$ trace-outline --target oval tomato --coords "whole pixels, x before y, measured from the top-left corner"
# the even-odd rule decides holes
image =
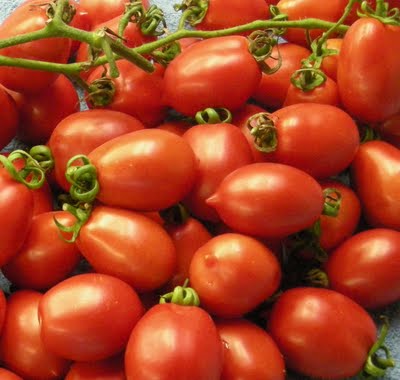
[[[330,287],[335,290],[351,298],[366,309],[374,309],[386,306],[400,300],[400,231],[381,229],[372,229],[361,232],[349,238],[333,251],[328,260],[325,268],[328,275]]]
[[[375,341],[377,333],[373,319],[364,309],[351,299],[333,290],[303,287],[287,290],[281,295],[273,306],[268,322],[267,330],[277,344],[285,359],[287,366],[300,374],[313,377],[337,380],[353,376],[360,372],[366,360],[370,349]]]
[[[16,103],[11,96],[7,93],[5,89],[0,88],[0,114],[1,120],[0,143],[0,150],[10,143],[15,136],[17,131],[17,127],[19,122],[19,115]]]
[[[197,42],[177,56],[168,66],[165,72],[163,99],[165,103],[184,115],[193,116],[197,112],[209,107],[217,108],[219,107],[226,108],[232,111],[242,106],[256,89],[261,78],[261,71],[253,56],[249,52],[247,39],[242,36],[231,36],[227,37],[219,37]],[[243,73],[246,73],[246,80],[243,80]]]
[[[40,337],[40,322],[38,318],[38,306],[43,296],[41,293],[29,290],[21,290],[13,293],[7,300],[7,309],[5,321],[2,333],[0,337],[0,359],[3,365],[20,376],[25,380],[35,380],[39,379],[48,380],[60,380],[64,378],[69,366],[69,361],[58,356],[45,347]]]
[[[286,377],[285,364],[282,356],[276,344],[266,331],[254,324],[243,319],[237,320],[227,320],[217,321],[216,325],[220,336],[224,344],[224,365],[221,380],[238,380],[242,379],[263,380],[284,380]]]
[[[40,336],[44,346],[52,352],[67,359],[79,361],[101,360],[116,355],[123,350],[128,340],[130,332],[142,315],[143,307],[137,294],[128,284],[114,277],[96,273],[88,273],[73,276],[60,282],[45,293],[39,303]]]
[[[319,217],[323,209],[324,201],[320,185],[311,176],[300,170],[290,166],[274,163],[257,163],[241,167],[230,174],[222,181],[217,190],[206,202],[215,207],[222,220],[230,227],[239,232],[255,236],[270,238],[280,238],[299,231],[312,225]]]
[[[103,144],[91,152],[88,156],[93,165],[97,168],[100,190],[97,198],[103,203],[109,206],[123,207],[143,211],[158,211],[176,204],[189,192],[193,185],[197,174],[197,165],[196,158],[190,146],[182,137],[160,129],[144,129],[117,137]]]
[[[203,307],[212,314],[224,318],[240,317],[251,311],[275,292],[280,284],[281,276],[280,264],[274,254],[265,246],[257,240],[245,235],[233,233],[228,233],[214,237],[196,251],[190,263],[189,276],[191,286],[195,289],[199,296]]]
[[[194,306],[183,306],[165,303],[156,305],[146,312],[134,328],[130,336],[125,353],[125,368],[127,380],[155,380],[220,380],[223,359],[222,352],[222,344],[215,325],[210,316],[201,308]],[[152,352],[149,356],[149,347],[152,347]]]

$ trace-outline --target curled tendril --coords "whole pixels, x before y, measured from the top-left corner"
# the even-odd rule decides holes
[[[206,108],[205,110],[197,112],[195,116],[195,119],[198,124],[209,124],[230,123],[232,120],[232,115],[230,111],[228,109],[224,108]]]
[[[339,190],[332,188],[327,188],[323,190],[324,202],[324,206],[323,213],[321,214],[332,217],[336,217],[339,213],[341,205],[342,200],[342,196]]]
[[[326,82],[327,78],[326,74],[319,69],[312,67],[308,68],[304,68],[296,70],[293,74],[291,78],[291,83],[297,88],[305,92],[311,91],[318,87],[322,85]]]
[[[208,0],[183,0],[181,4],[174,4],[174,11],[182,11],[182,14],[180,23],[180,27],[183,27],[186,22],[192,27],[201,23],[206,15],[208,10],[209,2]]]
[[[95,107],[103,107],[111,104],[114,98],[115,94],[115,86],[111,78],[104,75],[102,77],[95,80],[89,84],[88,89],[87,100]]]
[[[265,153],[269,153],[275,151],[277,147],[278,143],[276,127],[276,119],[274,119],[270,113],[265,112],[261,112],[254,115],[250,117],[247,121],[247,127],[254,138],[255,145],[258,150]]]
[[[163,10],[155,5],[152,5],[144,14],[138,22],[140,26],[141,31],[144,35],[151,36],[160,36],[164,34],[167,26]]]
[[[181,49],[180,44],[176,41],[175,41],[171,43],[163,46],[162,48],[155,50],[151,53],[152,58],[157,62],[164,66],[167,66],[175,57],[181,53]]]
[[[200,301],[199,297],[197,293],[193,288],[187,287],[188,281],[187,279],[183,286],[176,286],[173,291],[161,296],[159,303],[162,304],[168,303],[172,303],[184,306],[200,306]]]
[[[375,18],[381,21],[382,23],[391,25],[400,26],[400,12],[398,8],[394,8],[390,9],[388,2],[383,2],[378,5],[378,1],[377,4],[376,9],[372,8],[368,1],[363,1],[361,4],[360,9],[357,10],[357,14],[360,18],[365,17],[371,18]]]
[[[126,4],[124,13],[121,18],[119,22],[118,31],[119,36],[123,36],[126,28],[130,22],[137,23],[141,20],[145,13],[145,10],[143,5],[141,1],[132,1]]]
[[[39,145],[32,147],[29,151],[30,156],[34,159],[45,172],[49,172],[54,166],[54,159],[51,151],[50,148],[44,145]]]
[[[304,279],[307,285],[318,287],[328,288],[329,286],[329,279],[327,273],[322,270],[323,269],[317,268],[313,268],[307,272]]]
[[[70,194],[73,200],[85,203],[93,203],[99,191],[99,184],[97,178],[97,171],[95,166],[91,164],[88,158],[84,155],[76,155],[69,160],[67,164],[67,169],[65,175],[67,180],[71,185],[70,190]],[[78,160],[83,164],[80,166],[73,166]]]

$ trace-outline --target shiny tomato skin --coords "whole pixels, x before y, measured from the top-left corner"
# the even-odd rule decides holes
[[[238,380],[242,379],[261,380],[284,380],[286,377],[285,365],[283,357],[276,344],[266,331],[260,327],[244,319],[234,319],[230,320],[220,320],[216,322],[217,329],[224,344],[224,365],[221,380]]]
[[[387,142],[375,140],[367,142],[361,145],[351,165],[351,173],[352,183],[361,202],[363,215],[369,226],[376,227],[385,227],[400,230],[400,206],[397,200],[400,189],[400,183],[398,174],[400,162],[400,150]]]
[[[155,71],[151,73],[146,72],[137,66],[126,60],[121,60],[116,63],[120,74],[117,78],[113,78],[112,82],[115,88],[115,93],[110,104],[100,108],[110,109],[126,113],[137,118],[148,127],[154,127],[163,121],[167,114],[167,108],[162,99],[163,93],[164,79],[163,79],[165,68],[159,64],[155,64]],[[88,84],[102,77],[104,72],[104,67],[99,66],[88,76]],[[94,107],[90,101],[88,103],[89,107]]]
[[[232,111],[242,106],[256,89],[261,78],[261,70],[248,49],[248,40],[242,36],[227,36],[214,38],[197,42],[178,55],[167,67],[164,77],[164,88],[163,99],[164,103],[181,113],[188,116],[194,116],[196,112],[201,111],[208,107],[223,107]],[[246,80],[242,80],[244,71],[246,75]]]
[[[216,189],[219,184],[229,173],[242,166],[253,163],[253,157],[248,143],[244,135],[235,125],[228,123],[219,123],[215,124],[201,124],[191,127],[182,137],[186,140],[193,150],[198,160],[198,168],[196,181],[190,192],[186,196],[183,203],[194,216],[200,219],[215,222],[219,221],[219,217],[214,209],[206,204],[206,200]]]
[[[318,378],[337,380],[355,376],[363,367],[369,351],[376,339],[376,326],[371,316],[360,306],[349,298],[330,289],[300,287],[285,291],[274,304],[268,321],[267,330],[277,344],[285,359],[287,367],[303,375]]]
[[[182,306],[168,303],[156,305],[146,312],[132,331],[125,352],[125,368],[127,380],[150,380],[154,379],[161,380],[219,380],[221,374],[223,361],[222,344],[215,325],[209,314],[199,307],[191,306]],[[152,353],[149,352],[149,347],[152,347]]]
[[[160,287],[168,281],[175,270],[176,258],[176,251],[172,240],[164,229],[156,222],[139,213],[130,210],[101,206],[97,206],[92,213],[87,223],[82,227],[77,241],[77,245],[82,254],[97,272],[114,276],[128,283],[137,291],[141,292],[154,290]]]
[[[281,273],[280,265],[274,254],[265,246],[257,240],[245,235],[234,233],[227,233],[214,237],[196,251],[191,261],[189,271],[190,284],[197,292],[200,298],[202,306],[213,315],[223,318],[240,317],[249,312],[273,294],[280,285]]]
[[[4,88],[0,88],[0,115],[2,122],[1,121],[0,144],[0,151],[9,144],[15,136],[17,129],[19,121],[19,115],[16,103],[13,99],[7,92]]]
[[[56,38],[43,39],[5,48],[0,50],[0,54],[8,57],[30,59],[60,63],[66,63],[68,59],[71,43],[69,39],[56,37]],[[33,0],[28,2],[23,3],[8,16],[0,26],[0,39],[4,39],[26,33],[33,32],[45,27],[48,18],[46,14],[46,5],[40,0]],[[46,88],[49,85],[57,78],[58,74],[56,73],[20,68],[9,66],[2,66],[0,69],[0,83],[11,90],[26,93],[34,93]]]
[[[352,235],[356,230],[359,224],[361,216],[361,206],[360,201],[352,188],[337,181],[331,180],[320,181],[321,186],[323,190],[330,188],[336,190],[340,193],[341,199],[340,207],[338,215],[334,217],[326,215],[321,215],[320,220],[321,234],[319,242],[322,248],[329,251],[338,246],[343,241]]]
[[[282,108],[271,114],[271,118],[275,123],[277,139],[278,140],[276,150],[270,153],[270,160],[296,167],[319,179],[327,178],[338,174],[348,167],[357,153],[360,138],[357,126],[352,118],[340,108],[328,104],[306,103],[299,103]]]
[[[214,194],[208,199],[208,203],[214,207],[225,224],[238,232],[255,236],[269,238],[280,238],[299,231],[312,225],[319,217],[322,211],[324,201],[321,188],[317,181],[306,173],[291,166],[267,162],[247,165],[236,170],[227,176],[221,183]]]
[[[27,94],[23,96],[19,107],[20,121],[17,133],[18,139],[28,145],[33,145],[46,144],[56,125],[69,115],[79,111],[80,105],[78,95],[74,86],[70,80],[61,74],[52,84],[45,89],[33,95]]]
[[[41,293],[30,290],[18,290],[8,297],[6,317],[2,333],[0,337],[0,359],[3,365],[8,369],[14,372],[25,380],[59,380],[63,379],[68,369],[70,362],[58,356],[46,348],[40,338],[40,322],[38,318],[38,306],[43,296]]]
[[[107,206],[123,207],[140,211],[158,211],[176,204],[189,192],[193,185],[197,174],[197,160],[193,151],[188,143],[181,137],[170,132],[158,129],[145,129],[129,133],[115,138],[94,149],[88,156],[91,162],[97,169],[100,190],[97,198]]]
[[[8,370],[3,368],[0,368],[0,376],[2,380],[23,380],[23,378]]]
[[[60,282],[46,292],[40,302],[38,314],[41,322],[40,336],[44,346],[49,350],[62,357],[77,361],[90,361],[106,359],[119,353],[123,350],[128,340],[130,332],[142,315],[143,307],[137,294],[128,284],[114,277],[96,273],[87,273],[73,276]]]
[[[344,109],[355,118],[360,121],[368,123],[382,122],[400,111],[400,57],[396,53],[400,48],[400,26],[383,25],[379,20],[370,18],[362,18],[353,23],[343,39],[342,45],[339,56],[337,78],[339,92]]]
[[[34,206],[34,202],[32,192],[24,185],[12,179],[5,169],[1,167],[0,172],[0,217],[4,222],[0,232],[0,268],[4,265],[14,256],[21,247],[29,231],[32,221]]]
[[[349,297],[366,309],[375,309],[387,306],[400,300],[400,232],[391,229],[377,228],[360,232],[346,240],[331,253],[325,265],[325,269],[329,279],[330,288]]]
[[[47,289],[56,284],[67,277],[77,265],[81,257],[76,244],[66,242],[60,237],[59,230],[54,221],[54,217],[61,223],[65,225],[71,225],[75,222],[75,218],[70,213],[61,211],[43,213],[33,217],[30,230],[21,248],[18,252],[2,269],[3,274],[18,288],[22,288],[34,290],[42,290]]]
[[[54,172],[55,178],[59,186],[65,191],[69,191],[70,185],[65,177],[66,166],[69,159],[78,154],[89,154],[92,150],[115,137],[144,128],[144,125],[137,119],[129,115],[116,111],[98,109],[100,110],[89,110],[72,114],[61,121],[56,127],[52,133],[49,140],[48,145],[52,152],[55,161]]]
[[[263,73],[257,89],[253,92],[252,97],[260,104],[269,109],[278,109],[283,105],[290,83],[290,79],[293,73],[302,66],[302,60],[307,58],[312,52],[308,49],[295,43],[283,43],[273,47],[271,57],[264,62],[271,67],[275,67],[277,63],[277,59],[281,57],[281,66],[275,73],[269,74]]]
[[[321,66],[321,70],[333,80],[336,82],[337,78],[338,62],[340,50],[343,42],[343,38],[329,38],[326,42],[326,48],[329,49],[336,50],[337,52],[336,54],[327,56],[323,58]]]

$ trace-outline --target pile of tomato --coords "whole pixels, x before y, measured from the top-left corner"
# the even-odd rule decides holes
[[[154,68],[148,72],[124,58],[116,61],[117,77],[110,76],[110,64],[89,66],[77,76],[60,74],[58,68],[98,59],[104,53],[63,35],[0,48],[0,150],[16,138],[26,149],[0,155],[0,270],[12,287],[0,293],[0,379],[5,380],[283,380],[289,375],[295,378],[344,379],[361,374],[381,378],[396,364],[384,343],[388,321],[378,324],[370,315],[400,301],[400,1],[355,3],[344,23],[320,47],[315,44],[326,29],[281,28],[253,33],[252,29],[204,38],[195,35],[176,40],[179,53],[167,62],[161,52],[144,54]],[[184,12],[193,5],[200,19],[192,23],[192,30],[208,32],[268,19],[338,21],[348,7],[348,0],[317,1],[313,0],[188,0],[176,9]],[[69,0],[77,10],[69,25],[81,31],[103,30],[109,38],[119,38],[127,47],[141,49],[166,36],[146,33],[149,27],[139,16],[129,22],[122,37],[117,33],[127,0]],[[26,0],[0,24],[0,41],[44,28],[56,5],[49,0]],[[15,60],[1,61],[6,57],[48,62],[53,69],[45,71],[19,67]],[[269,41],[274,32],[286,41],[260,48],[260,40]],[[154,12],[154,6],[143,0],[141,13]],[[265,53],[255,59],[249,45]],[[45,178],[37,172],[46,168]]]

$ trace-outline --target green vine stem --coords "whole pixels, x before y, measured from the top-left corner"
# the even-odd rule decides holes
[[[188,283],[188,278],[182,286],[176,286],[173,291],[161,296],[159,303],[162,304],[168,303],[172,303],[184,306],[200,306],[200,301],[199,297],[197,293],[193,288],[187,287]]]
[[[247,121],[247,127],[254,138],[254,142],[257,149],[262,152],[267,153],[273,152],[277,149],[278,143],[277,130],[275,125],[276,121],[273,118],[271,114],[266,112],[262,112],[254,115],[250,117]]]
[[[205,110],[197,112],[195,116],[195,119],[198,124],[210,124],[231,123],[232,121],[232,114],[228,109],[224,108],[206,108]]]

